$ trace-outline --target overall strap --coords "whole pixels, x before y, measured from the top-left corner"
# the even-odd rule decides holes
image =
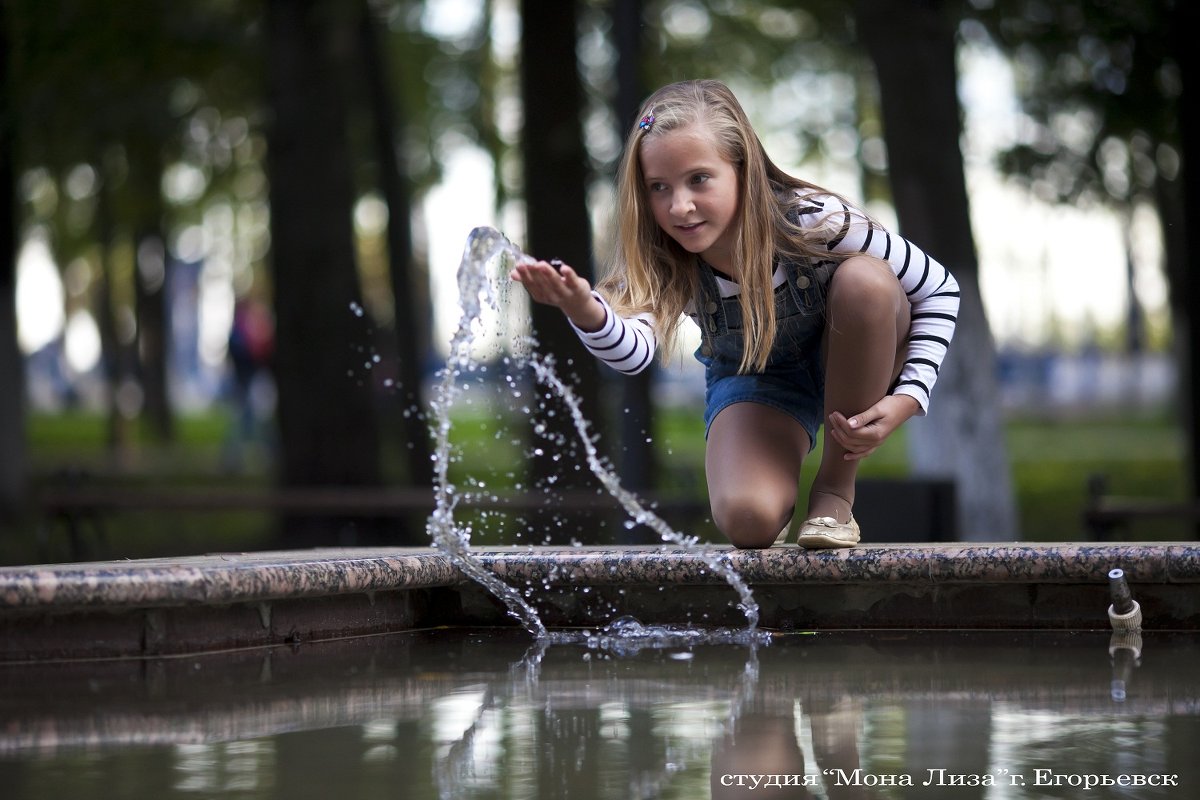
[[[699,291],[696,300],[697,319],[700,324],[701,331],[704,338],[727,333],[728,329],[722,304],[722,299],[716,277],[711,267],[701,259],[697,258],[697,267],[699,278]]]

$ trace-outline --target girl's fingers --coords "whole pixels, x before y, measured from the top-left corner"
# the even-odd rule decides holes
[[[867,428],[867,424],[863,420],[867,413],[856,415],[848,419],[839,412],[834,412],[829,415],[827,422],[829,433],[837,444],[847,451],[845,456],[846,460],[855,460],[865,458],[877,449],[881,440],[877,430]],[[852,425],[852,421],[858,421],[858,426]]]
[[[518,265],[510,273],[510,277],[523,285],[535,301],[561,307],[579,293],[579,284],[582,280],[568,265],[557,263],[540,261]]]

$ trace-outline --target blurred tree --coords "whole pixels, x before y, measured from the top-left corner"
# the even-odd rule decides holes
[[[268,137],[273,282],[277,325],[276,370],[282,484],[293,487],[374,485],[380,482],[378,424],[372,393],[356,377],[364,369],[363,356],[352,345],[364,337],[360,291],[353,244],[352,209],[354,200],[343,91],[348,48],[353,46],[356,8],[325,0],[266,0],[267,97],[272,114]],[[321,520],[294,520],[286,533],[293,545],[307,536],[297,525],[312,523],[311,536],[325,536]]]
[[[1196,292],[1188,212],[1196,212],[1186,199],[1188,135],[1182,128],[1190,111],[1182,96],[1188,85],[1184,76],[1194,45],[1182,32],[1194,18],[1193,3],[1172,1],[1144,2],[1137,0],[1064,0],[1050,4],[1028,0],[973,1],[971,15],[1016,66],[1018,97],[1027,122],[1023,136],[999,157],[1000,168],[1045,200],[1074,205],[1106,205],[1128,220],[1139,203],[1155,208],[1162,233],[1176,351],[1183,379],[1183,421],[1190,434],[1189,460],[1192,467],[1194,496],[1200,498],[1200,421],[1200,400],[1195,389],[1200,330],[1195,320]]]
[[[616,376],[620,380],[619,407],[616,411],[616,426],[619,433],[618,452],[616,464],[624,486],[635,491],[654,490],[657,461],[653,444],[653,416],[652,387],[657,365],[653,363],[636,376]],[[642,78],[643,28],[644,0],[613,0],[610,11],[613,38],[616,49],[616,79],[615,116],[618,141],[624,142],[635,124],[641,103],[648,93]]]
[[[1193,231],[1196,209],[1186,198],[1188,153],[1196,153],[1184,127],[1191,109],[1182,99],[1194,43],[1183,33],[1196,18],[1194,4],[1179,2],[1064,0],[1051,4],[1028,0],[973,0],[970,16],[982,25],[987,37],[1013,60],[1017,77],[1017,93],[1025,118],[1020,138],[997,159],[1001,169],[1047,201],[1079,206],[1106,205],[1128,220],[1140,203],[1155,208],[1161,228],[1174,332],[1174,347],[1181,366],[1183,423],[1190,434],[1189,458],[1193,496],[1200,497],[1200,394],[1195,387],[1200,370],[1200,324],[1196,322],[1197,297]]]
[[[378,163],[378,182],[389,211],[387,226],[388,265],[394,311],[394,326],[397,343],[398,381],[408,406],[421,410],[426,407],[421,392],[424,361],[430,350],[430,319],[427,310],[430,290],[426,274],[416,268],[411,225],[413,210],[410,178],[397,153],[403,141],[398,131],[404,130],[404,118],[390,82],[392,72],[379,22],[369,0],[363,0],[357,31],[367,105],[372,126],[374,150]],[[406,473],[409,485],[428,485],[432,483],[431,452],[428,429],[422,413],[411,413],[407,408],[399,415],[406,462]]]
[[[1187,267],[1183,270],[1181,285],[1174,290],[1182,297],[1175,303],[1187,321],[1187,335],[1181,338],[1180,347],[1184,352],[1183,361],[1185,424],[1188,435],[1191,497],[1200,501],[1200,320],[1196,319],[1200,311],[1200,223],[1200,62],[1196,59],[1194,34],[1200,27],[1200,8],[1195,3],[1177,2],[1172,5],[1169,29],[1180,74],[1179,114],[1181,148],[1184,162],[1179,216],[1183,233]],[[1200,539],[1200,523],[1193,530],[1193,537]]]
[[[522,34],[520,80],[525,119],[522,142],[524,189],[528,229],[526,250],[542,259],[558,258],[571,265],[583,276],[594,282],[590,224],[587,201],[588,163],[582,132],[583,95],[578,74],[576,0],[551,4],[521,0]],[[560,310],[533,303],[532,318],[537,337],[544,343],[553,342],[559,370],[566,376],[575,378],[576,390],[588,419],[597,421],[599,406],[597,361],[586,352]],[[566,478],[557,485],[576,486],[589,478],[582,472],[562,471],[553,448],[545,448],[546,456],[532,459],[531,472],[535,483],[555,475]],[[575,442],[570,414],[559,409],[552,418],[545,417],[546,434],[531,433],[532,437]]]
[[[1169,280],[1177,284],[1187,264],[1182,251],[1183,229],[1174,223],[1173,210],[1179,204],[1179,69],[1172,47],[1170,4],[1163,2],[1067,0],[1050,5],[1026,0],[1001,0],[990,3],[976,3],[969,16],[983,25],[983,34],[1013,60],[1017,78],[1017,94],[1026,119],[1016,142],[1000,154],[998,164],[1005,173],[1025,183],[1041,200],[1078,205],[1108,205],[1127,217],[1137,203],[1156,205],[1161,214]]]
[[[215,109],[196,105],[206,94],[246,103],[245,19],[228,3],[154,1],[142,3],[137,14],[98,0],[67,0],[54,4],[15,0],[6,4],[17,35],[13,45],[14,97],[20,109],[18,167],[45,187],[41,194],[51,199],[28,208],[25,227],[45,229],[57,264],[64,266],[81,259],[91,276],[81,301],[90,298],[101,341],[109,398],[111,443],[119,445],[130,437],[129,421],[140,413],[148,422],[147,432],[162,439],[172,436],[172,413],[167,392],[167,354],[170,340],[164,293],[171,261],[167,249],[169,215],[164,203],[163,176],[167,164],[185,159],[198,124]],[[216,187],[223,164],[210,159],[195,166],[208,188]]]
[[[853,49],[852,21],[845,4],[832,0],[748,0],[736,3],[682,3],[675,0],[646,0],[646,54],[643,69],[653,87],[674,81],[709,77],[718,78],[735,87],[743,83],[765,87],[786,83],[798,75],[827,75],[838,71],[853,72],[860,60]],[[828,108],[829,113],[795,120],[795,133],[799,137],[802,153],[817,148],[836,111]],[[813,93],[821,91],[814,84]]]
[[[7,5],[0,2],[0,388],[0,455],[0,522],[16,511],[24,492],[26,465],[24,370],[17,338],[16,299],[17,215],[16,202],[15,148],[14,141],[16,120],[10,78],[9,22]]]
[[[858,0],[855,9],[858,30],[877,69],[893,199],[902,232],[949,267],[960,284],[962,300],[954,344],[941,370],[935,399],[926,418],[910,422],[909,440],[914,469],[917,473],[955,476],[958,489],[960,538],[979,541],[1009,540],[1017,537],[1017,520],[998,400],[995,352],[979,290],[977,261],[971,228],[960,141],[961,115],[957,94],[955,8],[942,0]]]
[[[50,232],[48,243],[60,265],[85,251],[93,234],[88,226],[68,226],[56,179],[78,164],[104,164],[99,176],[98,220],[105,227],[98,235],[104,251],[99,266],[112,268],[123,236],[143,227],[145,216],[127,181],[130,169],[129,154],[122,146],[124,135],[134,129],[157,130],[165,110],[159,102],[159,80],[148,80],[142,67],[145,62],[161,65],[154,43],[143,41],[144,25],[155,17],[155,7],[123,24],[110,7],[100,3],[77,0],[54,5],[19,1],[8,4],[18,35],[14,43],[17,101],[21,110],[20,158],[23,169],[46,169],[47,194],[55,199],[31,210],[29,225],[39,225]],[[137,347],[117,343],[113,308],[106,305],[95,310],[102,335],[105,366],[122,369],[119,374],[109,373],[110,442],[115,446],[126,440],[128,418],[117,400],[117,385],[135,382],[136,364],[117,355],[118,348],[136,359]],[[102,287],[95,297],[103,303],[134,296],[135,268],[123,272],[130,282],[128,292],[111,292],[117,273],[109,268],[96,281]],[[157,101],[143,104],[142,81],[151,85]],[[161,169],[157,156],[151,170]],[[134,336],[145,333],[130,325]]]

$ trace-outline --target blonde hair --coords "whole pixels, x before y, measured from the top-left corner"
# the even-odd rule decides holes
[[[645,101],[639,114],[641,120],[654,119],[649,125],[637,124],[628,136],[618,173],[616,202],[619,239],[604,279],[596,287],[622,315],[653,313],[666,360],[673,351],[684,309],[698,296],[699,280],[696,257],[682,248],[656,224],[647,199],[639,149],[645,138],[661,136],[692,125],[704,127],[720,155],[737,169],[739,197],[733,252],[738,268],[744,341],[740,373],[760,372],[765,368],[776,331],[772,281],[777,257],[807,263],[804,259],[827,260],[834,258],[821,239],[790,222],[788,213],[802,202],[796,192],[838,195],[786,174],[770,160],[739,102],[728,87],[716,80],[696,80],[672,84],[659,89]]]

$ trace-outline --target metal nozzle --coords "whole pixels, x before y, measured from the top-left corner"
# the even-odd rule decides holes
[[[1114,611],[1120,615],[1125,615],[1132,611],[1135,605],[1122,569],[1114,568],[1108,572],[1111,603]]]
[[[1113,630],[1140,631],[1142,623],[1142,614],[1140,606],[1137,601],[1132,598],[1130,590],[1124,576],[1123,570],[1116,568],[1109,571],[1111,604],[1108,609],[1108,614]]]

